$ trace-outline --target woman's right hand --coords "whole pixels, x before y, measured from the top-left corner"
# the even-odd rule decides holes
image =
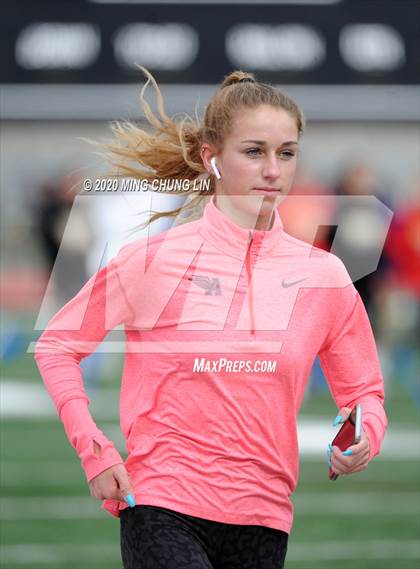
[[[123,463],[119,463],[107,469],[92,479],[89,483],[90,495],[100,500],[107,499],[112,499],[126,502],[133,508],[135,504],[134,499],[134,490],[127,471]],[[131,494],[132,500],[125,498]]]

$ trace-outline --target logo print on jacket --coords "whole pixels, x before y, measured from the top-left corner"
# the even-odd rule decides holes
[[[212,278],[205,276],[198,275],[194,275],[188,279],[198,286],[206,290],[206,295],[221,295],[221,290],[220,283],[218,278]]]
[[[290,282],[286,282],[283,278],[282,284],[282,287],[285,288],[287,288],[304,281],[307,278],[304,278],[302,279]]]

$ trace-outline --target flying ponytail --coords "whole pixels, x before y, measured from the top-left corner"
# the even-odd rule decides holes
[[[267,84],[257,82],[253,74],[237,70],[226,76],[218,90],[206,107],[203,119],[197,117],[193,118],[186,114],[182,119],[177,121],[166,114],[162,94],[152,74],[144,66],[137,65],[148,78],[140,93],[140,99],[146,120],[151,128],[147,130],[130,121],[115,121],[110,125],[114,137],[112,141],[104,143],[94,142],[105,151],[105,157],[113,169],[105,175],[120,178],[131,177],[148,180],[194,180],[209,178],[209,183],[195,185],[200,190],[179,191],[188,198],[182,206],[170,211],[154,212],[144,226],[162,217],[176,217],[181,214],[184,220],[195,214],[215,191],[215,179],[205,169],[200,156],[200,149],[203,143],[209,143],[217,150],[222,149],[224,137],[228,134],[236,113],[245,107],[254,108],[262,104],[270,105],[287,111],[295,118],[299,135],[304,131],[304,118],[302,112],[294,101],[285,93]],[[144,96],[147,86],[153,84],[157,99],[158,117],[151,109]],[[171,191],[171,196],[177,192]]]

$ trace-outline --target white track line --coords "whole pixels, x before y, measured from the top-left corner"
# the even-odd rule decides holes
[[[5,419],[23,419],[50,418],[58,420],[57,412],[44,386],[28,382],[5,380],[0,383],[0,414]],[[319,457],[325,455],[327,444],[334,436],[338,429],[331,426],[332,418],[328,417],[323,418],[306,416],[298,419],[298,434],[300,454],[307,459],[319,460]],[[418,430],[395,426],[391,426],[384,440],[382,452],[378,458],[386,460],[420,459],[420,434]],[[91,413],[96,420],[109,421],[118,421],[119,392],[115,389],[100,389],[91,396]],[[124,451],[124,442],[120,430],[114,426],[110,426],[106,433],[110,436],[120,451]]]
[[[287,556],[287,561],[312,561],[310,567],[314,567],[313,561],[342,560],[361,560],[418,559],[420,552],[420,542],[416,540],[394,540],[350,541],[324,541],[320,543],[301,543],[290,540]],[[6,562],[11,569],[14,564],[26,564],[30,566],[36,563],[43,563],[46,567],[51,566],[55,568],[59,563],[68,562],[92,561],[114,563],[121,560],[119,544],[110,544],[98,543],[94,544],[25,544],[2,546],[1,557],[2,567]]]
[[[87,480],[79,463],[76,453],[73,460],[54,461],[41,459],[36,462],[36,458],[30,461],[3,460],[1,467],[1,484],[3,488],[21,486],[39,486],[43,487],[58,486],[76,485]]]
[[[418,559],[420,555],[420,541],[416,540],[391,540],[353,541],[350,539],[345,541],[324,541],[320,543],[294,543],[291,541],[287,556],[287,560],[293,561],[312,560],[338,560],[355,559],[359,560],[378,559]]]
[[[4,567],[7,562],[7,568],[11,568],[15,564],[32,566],[36,563],[42,563],[55,569],[63,562],[70,562],[79,563],[84,561],[97,562],[114,562],[121,561],[120,549],[118,544],[101,543],[93,544],[70,544],[61,545],[53,544],[24,544],[3,546],[0,551],[0,566]]]

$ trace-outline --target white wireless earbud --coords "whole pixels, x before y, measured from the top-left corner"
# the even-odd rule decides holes
[[[211,166],[217,179],[221,180],[221,175],[215,163],[215,157],[212,157],[210,161]]]

